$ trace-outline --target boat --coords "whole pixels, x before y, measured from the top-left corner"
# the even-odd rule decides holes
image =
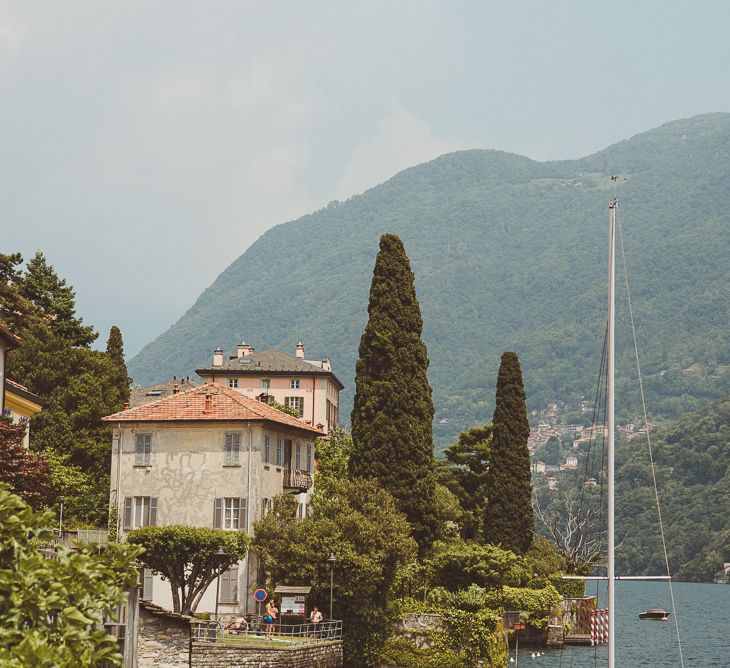
[[[669,614],[671,613],[662,609],[652,608],[640,613],[639,614],[639,619],[643,620],[662,621],[668,621]]]

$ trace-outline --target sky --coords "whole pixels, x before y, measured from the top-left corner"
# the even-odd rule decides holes
[[[723,0],[681,1],[406,1],[131,1],[1,2],[0,7],[0,252],[21,251],[26,259],[41,249],[60,275],[76,288],[78,314],[99,330],[102,345],[112,324],[121,326],[128,357],[172,325],[216,277],[267,229],[377,185],[401,170],[451,151],[476,148],[500,149],[543,160],[581,157],[671,120],[714,111],[730,111],[730,3]]]

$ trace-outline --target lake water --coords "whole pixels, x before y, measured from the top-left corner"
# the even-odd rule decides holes
[[[616,666],[623,668],[649,667],[664,668],[680,666],[675,624],[672,615],[668,622],[640,621],[637,614],[649,608],[662,608],[671,611],[671,602],[667,582],[633,581],[618,581],[616,585],[617,612],[616,655]],[[715,666],[730,667],[730,585],[674,583],[673,587],[685,666]],[[543,656],[531,658],[532,650],[524,652],[520,649],[519,664],[522,668],[585,668],[606,665],[606,645],[595,647],[566,646],[563,650],[548,650]],[[598,593],[600,607],[605,607],[605,583],[601,583]],[[596,595],[596,582],[588,582],[586,595]]]

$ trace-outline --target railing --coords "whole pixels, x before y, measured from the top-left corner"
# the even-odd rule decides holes
[[[283,484],[284,488],[293,489],[298,489],[305,491],[311,488],[313,483],[311,474],[305,471],[297,469],[288,469],[284,469],[284,479]]]
[[[319,623],[284,624],[277,621],[272,627],[265,623],[262,617],[250,616],[242,628],[225,627],[217,621],[199,620],[191,623],[191,638],[193,642],[209,642],[240,646],[263,646],[270,642],[282,645],[295,645],[342,640],[342,620],[323,621]]]
[[[63,545],[71,548],[76,541],[87,544],[96,544],[100,546],[106,545],[108,541],[108,529],[75,529],[66,531],[60,536],[58,530],[53,531],[54,535],[53,544],[58,545]]]

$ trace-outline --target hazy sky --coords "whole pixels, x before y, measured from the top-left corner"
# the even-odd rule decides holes
[[[404,168],[462,148],[497,148],[539,159],[576,158],[670,120],[712,111],[730,111],[730,2],[619,1],[429,1],[185,2],[70,2],[3,2],[0,6],[0,236],[3,252],[43,250],[60,274],[76,287],[79,312],[106,336],[111,323],[121,325],[129,355],[170,326],[214,278],[267,228],[376,185]]]

